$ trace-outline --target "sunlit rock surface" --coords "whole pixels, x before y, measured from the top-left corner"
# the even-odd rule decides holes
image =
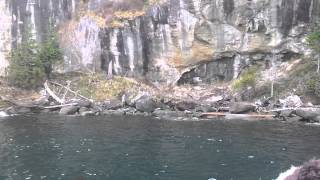
[[[5,75],[5,71],[8,66],[8,63],[7,56],[11,49],[11,27],[12,17],[8,6],[6,1],[4,0],[0,0],[0,20],[1,24],[0,29],[0,76],[1,76]]]
[[[9,3],[0,3],[1,12],[0,17],[8,22],[0,28],[1,37],[0,42],[12,42],[10,43],[0,43],[0,61],[2,70],[7,66],[4,54],[11,47],[20,41],[27,24],[31,25],[34,36],[38,41],[42,41],[46,35],[48,24],[53,23],[59,28],[61,44],[65,51],[65,58],[64,71],[82,70],[91,71],[105,71],[108,76],[119,75],[138,77],[144,77],[153,82],[168,84],[191,82],[195,78],[204,82],[228,81],[238,77],[242,70],[253,64],[259,64],[268,69],[275,53],[279,55],[277,61],[287,61],[290,57],[301,55],[308,51],[304,43],[305,36],[311,29],[312,24],[318,21],[320,17],[320,2],[316,0],[255,0],[251,1],[243,0],[167,0],[149,7],[143,15],[132,19],[122,20],[121,26],[110,26],[110,14],[102,13],[104,8],[109,9],[114,1],[100,0],[88,0],[88,2],[71,0],[14,0]]]

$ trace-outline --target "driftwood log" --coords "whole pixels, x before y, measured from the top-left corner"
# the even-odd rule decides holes
[[[235,114],[225,113],[215,112],[212,112],[208,113],[203,113],[202,112],[201,117],[227,117],[238,118],[236,117],[243,118],[247,117],[249,118],[266,119],[271,119],[275,117],[275,115],[267,114]]]
[[[69,81],[67,86],[64,86],[60,84],[59,83],[46,81],[44,84],[45,89],[48,94],[55,100],[62,105],[64,105],[67,103],[71,104],[66,99],[67,94],[70,93],[76,98],[84,99],[84,100],[92,102],[92,100],[82,95],[77,92],[74,91],[70,89],[71,81],[70,83]],[[50,87],[50,85],[52,85],[60,87],[59,94],[63,89],[64,91],[62,97],[59,97],[59,95],[53,91]],[[62,107],[64,106],[60,106]]]

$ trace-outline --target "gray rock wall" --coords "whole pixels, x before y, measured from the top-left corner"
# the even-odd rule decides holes
[[[231,80],[238,77],[240,72],[245,68],[257,62],[261,64],[271,59],[274,52],[288,54],[305,54],[308,50],[303,42],[306,35],[310,30],[313,23],[319,22],[320,14],[320,4],[318,0],[202,0],[167,0],[162,3],[149,8],[145,15],[132,20],[127,20],[122,22],[124,26],[111,28],[99,25],[95,17],[87,15],[77,18],[73,15],[80,9],[81,5],[78,1],[66,0],[35,0],[33,4],[25,0],[13,0],[9,8],[13,12],[12,35],[12,43],[18,41],[21,36],[21,30],[26,22],[34,24],[34,31],[36,38],[40,41],[45,35],[47,25],[52,19],[60,28],[62,46],[65,50],[65,71],[77,70],[106,71],[108,76],[121,75],[136,77],[144,77],[153,82],[169,84],[190,82],[195,78],[204,82],[214,82],[218,80]],[[89,0],[86,6],[92,13],[108,0],[98,1]],[[283,55],[282,61],[289,56]],[[5,61],[0,58],[1,64]]]

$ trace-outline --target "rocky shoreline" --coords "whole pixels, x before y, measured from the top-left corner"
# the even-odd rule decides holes
[[[1,97],[2,101],[6,101],[12,106],[4,108],[0,108],[0,116],[7,116],[44,113],[51,114],[56,114],[64,116],[93,116],[108,115],[131,116],[135,115],[140,116],[151,116],[160,119],[183,121],[196,121],[212,119],[239,120],[261,120],[265,119],[296,123],[300,122],[305,123],[320,123],[320,108],[302,103],[298,96],[291,96],[284,100],[279,100],[275,101],[271,99],[267,99],[263,101],[258,101],[254,103],[248,102],[234,102],[233,98],[221,97],[216,97],[212,102],[191,100],[179,100],[164,98],[160,98],[144,92],[132,93],[126,92],[121,97],[102,102],[96,102],[78,99],[66,104],[58,104],[48,95],[44,96],[37,100],[26,103],[20,103]]]

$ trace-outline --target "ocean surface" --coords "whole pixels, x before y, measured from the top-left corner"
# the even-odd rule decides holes
[[[302,124],[294,124],[272,121],[224,121],[220,120],[202,121],[171,121],[139,116],[131,117],[110,116],[90,117],[67,117],[51,115],[39,115],[35,116],[21,116],[0,118],[0,180],[45,179],[60,180],[176,180],[271,180],[276,178],[280,172],[285,171],[292,165],[298,165],[314,157],[320,159],[320,126],[314,126]]]

